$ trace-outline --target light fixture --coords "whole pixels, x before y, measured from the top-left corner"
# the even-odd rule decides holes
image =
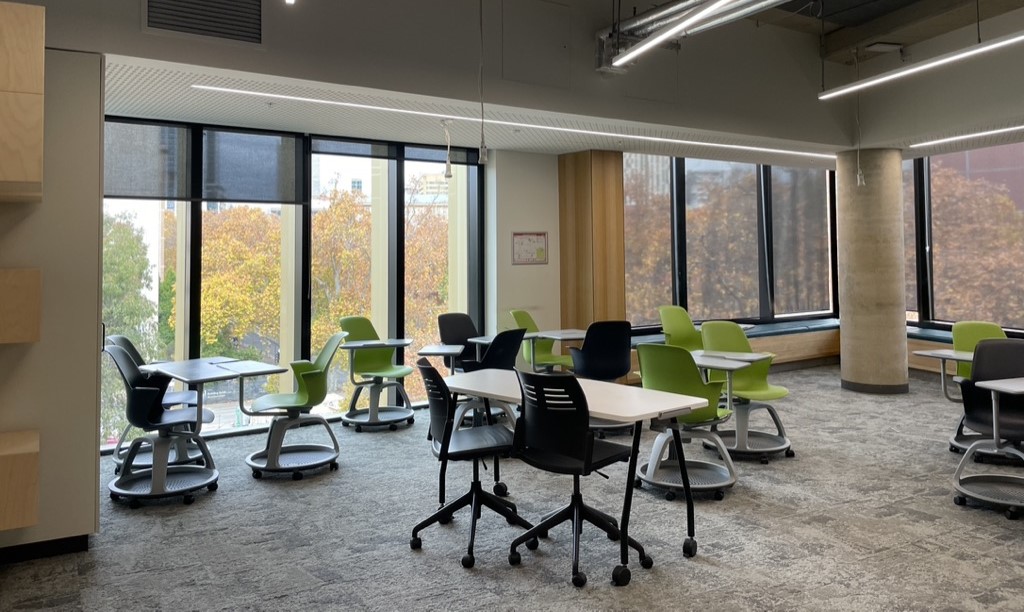
[[[840,87],[831,89],[818,94],[818,100],[827,100],[861,90],[959,61],[1022,42],[1024,42],[1024,33],[1018,33],[1002,37],[959,51],[946,54],[915,64],[906,66]]]
[[[296,0],[285,0],[285,3],[288,5],[294,5]]]
[[[692,9],[683,14],[680,21],[674,25],[667,26],[656,32],[642,42],[615,57],[612,62],[613,66],[620,67],[643,53],[667,40],[679,36],[687,28],[695,24],[702,19],[732,3],[737,0],[718,0]]]
[[[979,132],[958,136],[944,138],[910,145],[910,148],[918,148],[927,147],[989,136],[1020,131],[1024,131],[1024,125],[1020,125],[1011,127]]]
[[[700,147],[718,148],[728,150],[787,155],[828,160],[836,160],[836,155],[765,147],[694,141],[679,139],[633,134],[629,134],[509,121],[492,118],[488,120],[488,124],[520,128],[542,130],[644,142]],[[480,118],[380,106],[357,103],[255,91],[196,84],[190,87],[201,90],[274,99],[320,104],[365,110],[403,114],[456,121],[481,122]]]

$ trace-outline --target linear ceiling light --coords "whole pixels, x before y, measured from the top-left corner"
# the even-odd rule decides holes
[[[1024,125],[985,131],[959,136],[944,138],[910,145],[910,148],[918,148],[927,147],[978,138],[1001,134],[1019,131],[1024,131]]]
[[[669,138],[542,125],[488,118],[487,123],[491,125],[502,125],[506,126],[612,138],[616,139],[713,148],[787,155],[829,160],[836,160],[836,155],[765,147],[693,141]],[[230,88],[193,84],[192,88],[201,90],[328,105],[384,112],[388,112],[441,119],[479,123],[481,118],[429,112],[315,98],[277,94]]]
[[[689,27],[737,0],[718,0],[692,9],[683,15],[680,21],[674,25],[664,27],[642,42],[615,57],[612,62],[613,66],[618,67],[627,63],[641,54],[671,38],[677,37]]]
[[[1024,32],[1002,37],[959,51],[939,56],[923,62],[907,66],[847,85],[822,92],[818,96],[818,100],[826,100],[898,79],[959,61],[1018,43],[1024,42]]]

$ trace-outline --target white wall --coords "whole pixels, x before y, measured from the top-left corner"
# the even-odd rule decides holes
[[[2,431],[30,429],[40,430],[40,476],[39,523],[29,528],[0,532],[0,547],[89,534],[98,531],[98,461],[100,314],[100,257],[103,108],[103,61],[100,55],[49,50],[46,54],[44,170],[44,195],[41,203],[0,207],[0,267],[40,267],[42,279],[42,309],[41,340],[34,344],[0,345],[0,427]]]

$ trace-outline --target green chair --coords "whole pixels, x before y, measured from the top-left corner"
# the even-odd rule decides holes
[[[326,397],[328,388],[328,371],[332,360],[346,333],[339,332],[330,337],[314,362],[307,360],[292,361],[290,365],[295,376],[297,390],[293,393],[267,394],[256,399],[249,408],[242,406],[242,411],[252,416],[274,416],[269,431],[265,449],[249,454],[245,461],[252,468],[253,478],[261,478],[264,472],[291,472],[293,480],[300,480],[303,476],[302,471],[329,465],[332,471],[338,468],[339,443],[324,416],[311,414],[312,408],[323,402]],[[317,423],[324,426],[332,442],[331,446],[319,444],[284,444],[284,438],[288,431],[311,423]]]
[[[973,353],[978,342],[985,339],[1006,339],[1007,337],[1003,329],[995,323],[982,321],[958,321],[953,324],[952,329],[953,350]],[[991,439],[991,434],[971,433],[965,433],[965,419],[962,415],[955,433],[949,439],[949,451],[959,453],[965,452],[975,441]],[[962,385],[962,381],[972,379],[973,362],[958,362],[954,382]],[[946,392],[947,397],[956,400],[960,400]]]
[[[663,330],[666,337],[665,344],[681,347],[688,350],[699,350],[704,348],[701,332],[696,329],[691,318],[688,313],[683,307],[675,305],[665,305],[658,308]]]
[[[737,479],[736,470],[728,451],[718,433],[710,429],[727,421],[732,415],[731,411],[718,405],[722,390],[722,382],[705,382],[690,352],[682,347],[663,344],[639,344],[637,349],[642,385],[646,388],[703,398],[708,401],[708,406],[673,419],[666,430],[658,435],[653,445],[649,461],[638,468],[638,487],[641,481],[666,489],[666,499],[674,500],[677,491],[685,486],[681,479],[678,457],[668,459],[664,458],[666,448],[674,438],[699,438],[712,444],[722,458],[724,465],[707,461],[685,460],[685,472],[688,476],[691,491],[713,491],[716,499],[724,499],[724,490],[734,485]]]
[[[720,436],[734,458],[759,457],[762,463],[767,463],[769,455],[784,452],[788,458],[794,456],[790,441],[786,436],[784,427],[774,407],[763,401],[782,398],[788,395],[788,390],[782,386],[770,384],[767,379],[772,358],[752,362],[748,367],[736,371],[733,376],[732,394],[741,401],[735,403],[736,429],[732,431],[719,431]],[[706,351],[745,353],[753,352],[742,328],[736,323],[729,321],[705,321],[701,327],[703,343]],[[774,423],[778,434],[748,429],[750,413],[759,409],[766,410]],[[723,372],[710,371],[708,379],[717,381],[724,380],[726,376]]]
[[[391,431],[397,430],[397,422],[405,421],[411,426],[414,422],[412,407],[402,380],[413,372],[413,368],[394,364],[396,347],[409,342],[397,343],[380,339],[371,321],[363,316],[349,316],[341,319],[341,329],[348,333],[343,347],[350,351],[350,380],[355,387],[350,403],[348,412],[341,416],[343,426],[355,425],[355,430],[360,433],[363,426],[378,426],[387,425]],[[402,406],[380,405],[380,393],[390,387],[394,387],[404,402]],[[370,393],[369,406],[363,409],[356,409],[359,396],[364,388],[368,388]]]
[[[554,340],[546,339],[536,339],[523,343],[522,354],[525,360],[532,365],[535,371],[551,371],[556,367],[565,370],[571,369],[573,361],[571,355],[561,355],[553,353]],[[517,328],[525,328],[527,334],[538,332],[539,328],[529,312],[522,310],[511,310],[510,313],[514,320]]]

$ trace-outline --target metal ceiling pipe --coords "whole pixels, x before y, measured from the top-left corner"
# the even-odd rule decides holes
[[[598,32],[598,36],[608,36],[617,31],[621,33],[631,33],[643,27],[643,33],[655,29],[667,22],[674,21],[680,13],[705,2],[707,0],[675,0],[677,1],[663,5],[631,18],[612,26]],[[655,22],[657,25],[649,25]]]

